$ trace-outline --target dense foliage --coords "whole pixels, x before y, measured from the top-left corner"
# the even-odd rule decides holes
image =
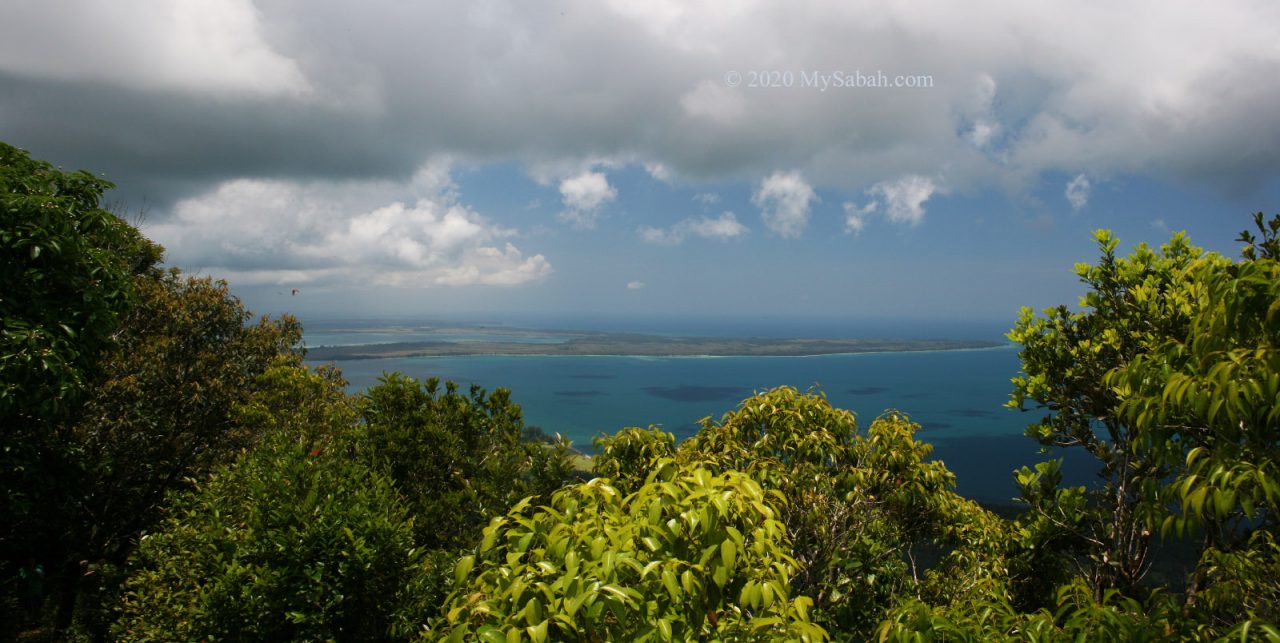
[[[587,640],[655,640],[759,637],[782,640],[822,640],[824,632],[809,622],[809,598],[792,597],[788,581],[796,570],[784,525],[777,518],[780,498],[767,494],[756,481],[738,471],[718,474],[665,459],[635,492],[625,495],[600,478],[557,492],[550,505],[534,509],[524,501],[486,527],[477,555],[464,557],[457,566],[458,585],[439,630],[451,640],[529,638],[534,641]]]
[[[1041,319],[1026,311],[1010,336],[1021,344],[1025,375],[1015,379],[1014,406],[1033,400],[1050,413],[1027,431],[1048,446],[1083,448],[1100,461],[1104,485],[1094,488],[1060,488],[1056,462],[1018,472],[1030,510],[1016,522],[1020,533],[1056,545],[1055,555],[1043,561],[1062,581],[1051,604],[1022,606],[1022,612],[1000,602],[980,601],[951,610],[917,604],[899,609],[881,630],[887,637],[910,638],[919,634],[961,639],[1001,637],[1211,640],[1222,636],[1279,639],[1276,570],[1280,568],[1276,504],[1280,499],[1280,353],[1280,266],[1276,252],[1280,215],[1265,223],[1260,213],[1254,219],[1262,237],[1241,234],[1247,244],[1238,263],[1193,247],[1179,234],[1158,253],[1142,245],[1126,258],[1115,257],[1116,241],[1107,233],[1098,233],[1102,256],[1098,265],[1077,268],[1089,288],[1079,312],[1052,308]],[[1190,541],[1199,558],[1185,587],[1154,588],[1142,583],[1150,567],[1149,546],[1158,533],[1171,541]],[[1073,580],[1070,567],[1082,570]]]
[[[437,378],[423,382],[398,374],[388,374],[360,400],[362,427],[362,455],[385,469],[419,515],[432,517],[419,525],[419,544],[430,549],[453,549],[467,545],[492,516],[500,515],[526,495],[546,495],[558,488],[571,472],[565,443],[558,441],[550,445],[522,441],[523,429],[520,407],[511,402],[509,391],[502,389],[489,393],[474,385],[467,395],[459,393],[454,382],[446,382],[442,390]]]
[[[1257,217],[1239,261],[1199,250],[1180,234],[1158,250],[1140,246],[1124,257],[1110,233],[1098,232],[1099,262],[1076,267],[1087,290],[1078,307],[1023,312],[1009,336],[1022,347],[1010,406],[1040,413],[1027,432],[1047,449],[1079,449],[1096,459],[1101,478],[1092,486],[1064,487],[1059,459],[1013,471],[1024,506],[1005,518],[954,493],[955,480],[904,412],[890,411],[865,426],[817,393],[782,387],[756,394],[682,443],[660,428],[631,428],[598,438],[591,472],[573,471],[569,445],[525,424],[509,393],[391,374],[354,397],[336,369],[303,366],[296,320],[253,319],[222,283],[158,269],[162,250],[97,204],[109,184],[83,172],[65,173],[0,143],[0,492],[0,604],[0,638],[14,638],[16,623],[81,640],[867,640],[1192,640],[1280,638],[1280,257],[1280,218]],[[1186,582],[1153,581],[1154,547],[1178,545],[1187,558]],[[56,602],[26,603],[39,569]]]
[[[36,546],[57,533],[64,518],[60,500],[75,491],[78,463],[76,440],[60,429],[103,371],[99,353],[111,347],[135,299],[132,286],[135,275],[147,273],[159,258],[159,248],[145,240],[135,229],[98,206],[102,193],[112,185],[85,172],[64,172],[0,142],[0,573],[9,578],[14,560],[23,560]]]
[[[796,591],[813,599],[819,621],[839,631],[867,634],[879,619],[881,610],[906,596],[932,595],[940,598],[957,593],[985,592],[1006,584],[1007,572],[992,558],[1003,545],[996,517],[952,492],[954,477],[940,461],[926,461],[932,447],[912,438],[919,427],[895,411],[875,420],[863,435],[859,433],[853,414],[831,406],[825,398],[784,387],[755,396],[717,422],[706,420],[700,433],[678,447],[678,459],[710,462],[717,471],[743,470],[786,499],[781,518],[793,540],[799,572],[791,579]],[[925,558],[936,564],[926,570]]]
[[[254,444],[261,435],[233,421],[233,408],[249,396],[256,377],[281,355],[300,364],[298,323],[290,318],[246,324],[250,315],[222,283],[160,270],[162,251],[122,219],[98,207],[103,192],[112,185],[83,172],[65,173],[0,143],[0,193],[3,221],[0,231],[0,313],[0,465],[0,572],[7,581],[32,560],[44,570],[57,626],[65,628],[76,622],[101,634],[103,614],[97,597],[111,593],[109,570],[124,562],[139,534],[157,520],[167,492],[184,487]]]
[[[30,159],[26,152],[0,142],[0,319],[4,320],[0,340],[0,415],[8,427],[60,417],[84,390],[97,366],[97,352],[112,344],[112,336],[131,305],[130,277],[151,267],[159,260],[159,250],[124,221],[99,207],[99,199],[113,185],[86,172],[62,172],[47,163]]]
[[[352,455],[343,432],[352,416],[339,381],[280,365],[266,375],[273,388],[245,411],[257,422],[276,425],[266,442],[200,484],[193,493],[179,496],[160,530],[143,537],[132,564],[115,635],[122,640],[375,640],[394,632],[404,636],[414,632],[420,616],[425,570],[420,549],[415,548],[410,510],[388,477]],[[283,398],[298,406],[277,413],[265,402]]]
[[[246,401],[257,385],[254,379],[281,355],[299,365],[301,357],[291,350],[302,339],[299,325],[293,319],[249,321],[249,314],[228,293],[226,284],[169,273],[135,283],[138,302],[125,317],[127,330],[120,333],[114,347],[102,354],[100,362],[107,374],[89,396],[78,419],[70,428],[84,459],[85,492],[74,507],[90,557],[121,560],[130,539],[155,521],[166,493],[183,485],[184,478],[201,477],[255,443],[263,431],[234,419],[232,409]]]

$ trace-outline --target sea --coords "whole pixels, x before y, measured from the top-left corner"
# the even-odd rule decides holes
[[[366,359],[335,362],[355,393],[375,384],[385,373],[398,372],[420,379],[433,377],[491,389],[506,387],[522,409],[525,423],[568,438],[578,450],[591,454],[593,437],[628,427],[657,425],[683,439],[695,434],[704,418],[718,418],[754,393],[785,385],[825,395],[833,405],[853,411],[861,428],[889,410],[901,411],[921,426],[916,438],[933,445],[933,456],[956,474],[958,493],[991,504],[1012,504],[1017,494],[1013,470],[1052,458],[1063,458],[1067,484],[1090,484],[1095,477],[1092,460],[1071,449],[1042,454],[1039,444],[1023,435],[1027,424],[1041,418],[1044,412],[1007,409],[1012,378],[1019,373],[1017,346],[1007,343],[994,348],[785,357],[473,356]],[[513,329],[580,330],[697,336],[911,339],[981,339],[1002,341],[1006,326],[990,323],[869,322],[865,323],[696,320],[527,319],[497,322],[455,321],[424,323],[407,320],[374,320],[310,323],[303,339],[309,347],[421,341],[512,341],[553,343],[565,338]],[[457,329],[442,335],[437,329],[442,326]]]

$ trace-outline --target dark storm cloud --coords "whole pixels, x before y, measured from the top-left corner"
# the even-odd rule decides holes
[[[0,66],[0,131],[40,155],[99,169],[144,191],[161,206],[201,184],[239,176],[344,178],[406,176],[429,155],[444,153],[480,160],[519,160],[531,165],[596,158],[659,161],[680,176],[738,176],[753,180],[781,167],[799,167],[816,184],[862,186],[912,173],[957,183],[990,181],[999,173],[1147,171],[1245,185],[1271,175],[1280,121],[1269,108],[1279,96],[1276,53],[1241,45],[1277,12],[1267,4],[1188,9],[1152,19],[1138,6],[1073,14],[981,4],[963,9],[945,5],[873,11],[835,4],[798,7],[753,3],[657,4],[550,2],[448,4],[267,1],[256,4],[191,2],[185,10],[218,27],[193,45],[155,38],[169,23],[146,3],[119,3],[120,25],[135,13],[141,26],[117,38],[103,33],[101,49],[81,43],[69,53],[107,59],[99,64],[60,57],[58,42],[41,55]],[[856,70],[930,75],[933,87],[916,90],[817,91],[797,74]],[[767,90],[726,86],[725,73],[772,69],[789,72],[792,87]],[[29,31],[45,29],[36,4],[22,3]],[[83,37],[86,29],[48,27],[49,37]],[[61,1],[74,23],[76,3]],[[201,62],[223,51],[227,61]]]
[[[244,176],[320,179],[398,177],[410,174],[422,155],[389,130],[391,124],[370,118],[357,118],[319,106],[288,106],[271,103],[221,103],[200,95],[143,93],[122,88],[17,78],[0,74],[0,127],[8,140],[54,162],[101,173],[120,186],[116,196],[136,205],[145,202],[166,210],[178,198],[191,195],[223,180]]]

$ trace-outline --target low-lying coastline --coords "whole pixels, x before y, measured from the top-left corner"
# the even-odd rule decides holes
[[[500,341],[425,341],[317,347],[307,348],[308,361],[335,361],[365,359],[417,357],[512,356],[624,356],[653,357],[808,356],[861,353],[952,350],[1000,347],[1004,343],[991,341],[930,339],[925,340],[728,338],[706,337],[673,337],[652,335],[593,333],[572,337],[563,342],[539,343]]]

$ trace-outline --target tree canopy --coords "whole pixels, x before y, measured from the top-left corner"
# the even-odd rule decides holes
[[[1013,471],[1022,507],[997,513],[955,493],[955,478],[904,411],[890,410],[865,425],[818,393],[784,386],[756,393],[682,443],[660,428],[630,428],[598,437],[591,471],[573,471],[568,443],[527,426],[510,392],[389,373],[366,391],[350,395],[337,369],[304,365],[297,320],[253,318],[225,283],[160,269],[162,250],[99,204],[109,184],[84,172],[66,173],[0,143],[0,570],[7,579],[30,558],[44,560],[59,600],[36,618],[75,640],[707,640],[1196,640],[1280,638],[1280,264],[1280,219],[1256,215],[1239,260],[1199,250],[1181,233],[1156,250],[1142,244],[1123,257],[1113,234],[1098,232],[1098,262],[1075,267],[1087,291],[1077,306],[1023,312],[1009,335],[1021,350],[1009,406],[1037,414],[1026,432],[1046,449],[1081,449],[1099,463],[1094,485],[1064,486],[1060,459]],[[1154,548],[1174,544],[1189,558],[1185,583],[1153,580]],[[17,595],[11,582],[0,591],[0,637],[16,637]]]

